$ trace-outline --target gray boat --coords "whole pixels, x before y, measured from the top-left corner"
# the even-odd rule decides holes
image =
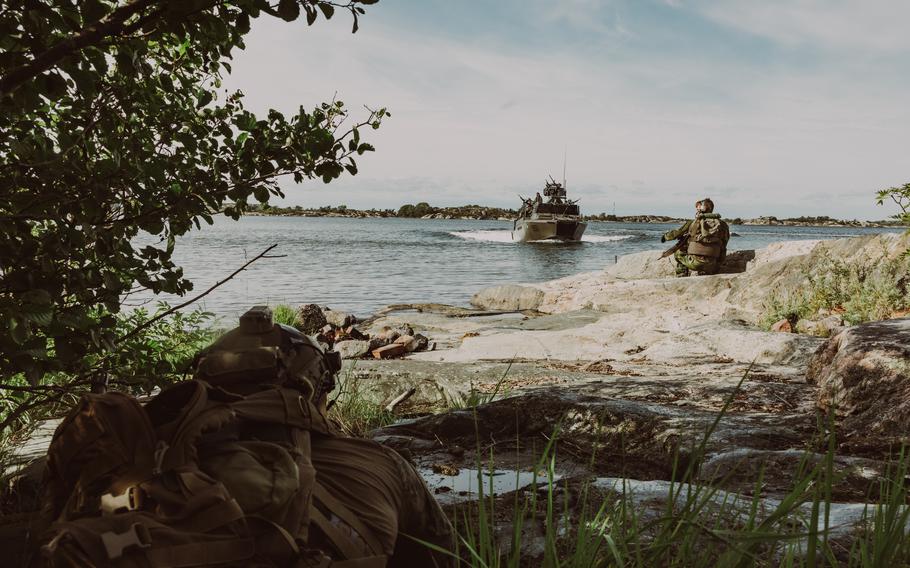
[[[550,177],[545,186],[542,198],[539,191],[534,199],[526,199],[520,196],[523,201],[518,217],[513,223],[512,240],[522,242],[550,240],[569,241],[580,241],[587,225],[582,219],[577,201],[567,199],[565,187]]]

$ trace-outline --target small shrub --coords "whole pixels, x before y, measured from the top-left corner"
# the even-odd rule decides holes
[[[357,437],[363,437],[370,431],[393,423],[396,417],[390,412],[386,411],[384,405],[369,397],[359,379],[354,373],[356,365],[351,365],[339,378],[336,395],[329,404],[329,416],[337,422],[346,435]]]
[[[154,318],[170,309],[166,304],[160,304],[155,312],[139,309],[116,315],[115,336],[123,338],[101,355],[94,353],[85,354],[73,367],[81,370],[73,373],[54,372],[46,374],[34,385],[21,373],[4,379],[0,394],[0,447],[12,432],[38,421],[64,412],[84,393],[90,390],[93,382],[104,379],[113,388],[136,394],[147,393],[183,378],[188,373],[195,354],[214,339],[218,332],[211,327],[213,315],[200,309],[185,314],[176,312],[158,320]],[[48,357],[64,356],[50,348]]]
[[[759,320],[760,325],[767,328],[782,319],[789,319],[794,325],[797,320],[813,317],[823,310],[842,314],[845,322],[851,325],[888,318],[896,312],[907,310],[910,305],[910,259],[903,257],[870,262],[849,263],[828,257],[814,271],[806,273],[805,284],[793,290],[776,290],[769,295]]]
[[[283,304],[279,304],[272,309],[274,322],[292,327],[297,327],[298,322],[297,311],[289,305]]]

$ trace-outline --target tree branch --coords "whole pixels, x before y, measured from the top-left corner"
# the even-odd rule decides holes
[[[215,284],[200,294],[152,318],[143,324],[135,328],[117,340],[118,342],[122,342],[136,335],[141,331],[148,328],[155,323],[193,303],[204,297],[233,278],[253,263],[262,258],[271,258],[266,255],[279,245],[277,243],[270,246],[225,278]]]
[[[107,37],[119,34],[123,30],[124,22],[133,16],[160,0],[135,0],[114,10],[102,19],[67,38],[35,57],[32,61],[14,68],[0,78],[0,95],[5,95],[11,93],[25,82],[52,67],[68,56],[86,47],[99,43]]]

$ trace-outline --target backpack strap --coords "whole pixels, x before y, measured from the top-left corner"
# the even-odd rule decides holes
[[[326,509],[339,518],[360,536],[374,555],[383,555],[384,551],[382,545],[371,530],[362,523],[359,518],[337,499],[328,492],[317,480],[313,487],[313,493],[314,501],[319,503]],[[338,529],[313,503],[311,507],[311,518],[320,529],[347,559],[355,558],[363,555],[352,543],[351,538]]]
[[[272,387],[247,396],[242,400],[232,404],[231,407],[238,418],[252,421],[278,423],[308,431],[329,435],[334,434],[334,429],[324,415],[311,400],[295,389],[283,387]]]

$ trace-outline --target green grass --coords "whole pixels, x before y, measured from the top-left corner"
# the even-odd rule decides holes
[[[708,441],[733,399],[732,394],[703,438],[693,447],[693,458],[684,469],[675,470],[661,505],[643,504],[627,482],[617,491],[605,491],[589,482],[573,485],[555,481],[559,431],[553,433],[533,471],[542,471],[541,487],[497,498],[492,495],[492,473],[478,464],[478,483],[482,489],[477,500],[460,506],[453,518],[459,539],[454,553],[464,565],[479,568],[515,568],[528,566],[588,568],[593,567],[649,568],[658,566],[743,568],[773,566],[796,567],[832,566],[879,567],[910,566],[910,540],[905,532],[910,521],[906,478],[910,472],[910,454],[903,448],[893,458],[886,475],[878,483],[878,498],[866,506],[864,516],[851,536],[833,536],[830,514],[833,488],[838,479],[833,469],[837,446],[831,417],[821,422],[817,441],[826,447],[823,460],[812,459],[808,451],[797,467],[798,474],[790,490],[777,501],[761,500],[763,472],[758,473],[751,497],[723,491],[725,479],[694,483]],[[533,539],[537,554],[523,552]]]
[[[272,308],[273,318],[274,323],[278,323],[292,327],[296,327],[298,322],[297,314],[297,310],[290,306],[285,304],[280,304]]]
[[[339,377],[336,394],[329,403],[329,416],[339,424],[346,435],[358,437],[364,437],[369,431],[394,423],[395,415],[387,411],[384,406],[369,395],[364,384],[355,374],[356,360]]]

